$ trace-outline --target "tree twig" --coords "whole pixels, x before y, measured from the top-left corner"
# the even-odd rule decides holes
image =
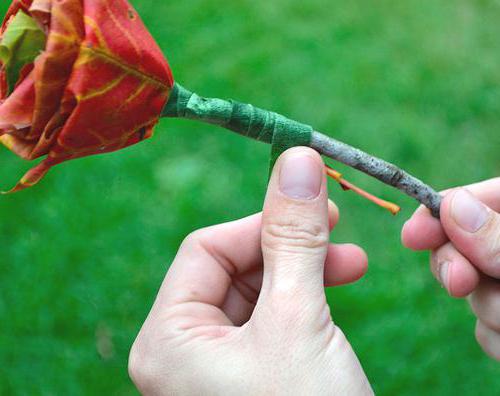
[[[363,172],[387,184],[400,190],[429,208],[434,217],[439,218],[439,212],[442,198],[435,190],[420,180],[394,165],[351,146],[323,134],[315,131],[312,137],[311,147],[324,155]]]

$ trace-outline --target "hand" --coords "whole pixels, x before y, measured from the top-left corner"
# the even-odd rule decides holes
[[[129,363],[130,375],[140,391],[147,395],[186,394],[221,395],[315,394],[372,394],[370,386],[354,353],[341,330],[333,324],[324,291],[324,285],[331,286],[355,281],[365,273],[367,264],[366,255],[358,246],[329,244],[329,212],[331,229],[339,217],[336,207],[328,202],[323,163],[319,155],[310,149],[296,147],[282,155],[273,172],[262,214],[195,232],[184,241],[165,279],[150,313],[132,348]]]
[[[441,210],[441,222],[432,217],[426,209],[420,208],[404,226],[402,236],[404,245],[415,250],[431,250],[431,270],[440,283],[445,287],[451,296],[458,297],[468,296],[471,307],[477,317],[476,338],[486,353],[500,361],[500,214],[500,177],[463,188],[446,191]]]

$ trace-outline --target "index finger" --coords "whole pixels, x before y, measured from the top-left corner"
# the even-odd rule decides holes
[[[448,242],[448,238],[443,229],[440,221],[432,216],[427,208],[421,206],[405,224],[402,231],[402,241],[405,246],[413,250],[433,250],[438,248]],[[495,178],[466,186],[464,186],[480,200],[496,212],[500,211],[500,178]],[[441,192],[443,196],[448,194],[453,189],[448,189]]]
[[[170,306],[190,302],[198,302],[221,307],[231,282],[231,278],[237,274],[245,273],[261,265],[262,259],[260,245],[261,213],[239,220],[206,228],[195,232],[184,241],[163,283],[158,296],[163,305]]]

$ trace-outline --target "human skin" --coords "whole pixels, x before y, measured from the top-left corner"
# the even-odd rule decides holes
[[[443,192],[445,196],[441,208],[441,220],[434,219],[425,208],[419,208],[403,228],[402,235],[403,245],[415,250],[428,250],[432,251],[430,263],[432,273],[452,297],[467,297],[471,307],[477,318],[475,333],[478,342],[486,353],[495,359],[500,361],[500,213],[500,177],[479,183]]]
[[[338,220],[338,209],[328,200],[323,160],[315,151],[307,148],[294,148],[283,154],[274,168],[262,213],[241,220],[196,231],[184,241],[166,276],[151,310],[131,350],[129,362],[130,375],[139,390],[146,395],[266,395],[342,394],[357,395],[373,394],[359,361],[343,333],[334,323],[326,299],[324,287],[348,283],[359,279],[366,271],[367,259],[363,250],[352,244],[339,245],[329,244],[329,235]]]

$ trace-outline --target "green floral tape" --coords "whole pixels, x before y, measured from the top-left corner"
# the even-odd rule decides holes
[[[230,100],[225,100],[214,98],[204,98],[188,90],[176,83],[162,114],[163,117],[175,117],[191,119],[217,125],[262,142],[272,144],[271,159],[271,170],[280,155],[289,148],[297,146],[310,146],[313,130],[311,126],[294,121],[279,114],[258,108],[252,105]]]
[[[272,142],[270,172],[280,155],[285,151],[293,147],[300,146],[310,146],[312,138],[313,128],[310,126],[294,121],[282,116],[279,116],[278,124],[274,132]]]

